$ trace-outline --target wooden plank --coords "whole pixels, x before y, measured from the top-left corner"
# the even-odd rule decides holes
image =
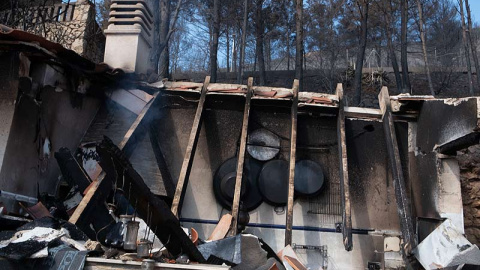
[[[241,134],[240,143],[240,147],[238,157],[236,175],[234,197],[232,207],[232,225],[229,234],[231,236],[237,235],[237,229],[239,208],[241,192],[242,185],[242,181],[244,166],[245,155],[247,142],[248,130],[248,126],[250,110],[251,98],[252,97],[253,77],[249,77],[247,85],[247,92],[245,102]]]
[[[352,231],[351,208],[350,197],[349,182],[347,153],[346,142],[345,119],[345,110],[344,112],[345,103],[343,93],[343,85],[338,83],[336,91],[339,102],[339,109],[337,117],[337,135],[338,141],[339,163],[339,168],[341,196],[342,210],[342,233],[345,250],[351,251],[353,247],[352,236]]]
[[[377,120],[381,120],[382,114],[380,110],[378,109],[369,108],[355,107],[348,107],[344,106],[343,110],[344,110],[345,117],[350,118],[356,119]]]
[[[80,220],[84,212],[88,207],[91,201],[93,202],[92,198],[93,198],[102,183],[102,181],[105,177],[105,173],[103,172],[102,172],[94,183],[92,187],[88,189],[87,193],[85,195],[80,203],[77,207],[72,215],[69,219],[69,222],[75,224]]]
[[[208,239],[208,241],[214,241],[223,239],[227,234],[230,228],[230,227],[232,220],[232,216],[229,214],[224,214],[218,223],[214,230]]]
[[[397,209],[399,217],[403,240],[403,247],[405,254],[409,255],[411,251],[416,245],[416,238],[414,233],[411,210],[404,177],[402,167],[399,150],[391,108],[391,102],[387,87],[383,87],[379,95],[379,102],[383,117],[383,123],[385,136],[387,144],[387,150],[392,171],[393,180],[397,205]]]
[[[207,90],[207,88],[210,82],[210,76],[206,76],[202,89],[195,116],[186,150],[175,192],[174,198],[172,204],[171,210],[175,216],[179,216],[179,211],[181,211],[181,207],[185,193],[191,169],[200,132],[203,113]]]
[[[295,79],[293,84],[292,91],[293,89],[293,94],[291,112],[291,122],[290,145],[290,153],[289,174],[288,193],[287,212],[286,219],[285,242],[285,246],[291,245],[292,241],[293,212],[294,198],[294,181],[295,173],[296,151],[297,129],[297,122],[298,102],[299,80]]]
[[[139,133],[141,132],[144,133],[145,129],[141,130],[138,128],[141,124],[144,125],[149,120],[149,117],[146,117],[152,105],[157,99],[159,93],[158,92],[154,94],[154,98],[150,100],[143,109],[129,129],[125,135],[118,147],[122,150],[127,150],[125,153],[127,157],[128,157],[138,141],[138,138],[141,137]],[[76,209],[68,221],[74,224],[80,221],[84,214],[85,210],[89,208],[91,201],[92,203],[97,200],[91,200],[96,196],[97,192],[102,185],[103,180],[105,177],[105,173],[101,172],[98,177],[98,178],[94,180],[94,185],[89,189]],[[97,166],[100,170],[100,166],[98,163]]]

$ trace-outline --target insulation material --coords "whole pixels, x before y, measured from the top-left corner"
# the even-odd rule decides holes
[[[418,245],[416,249],[413,252],[415,256],[425,269],[436,269],[465,264],[480,265],[480,250],[476,245],[472,245],[459,231],[451,221],[447,219]]]

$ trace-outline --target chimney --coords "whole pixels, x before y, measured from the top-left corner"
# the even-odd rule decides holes
[[[112,0],[108,29],[104,31],[106,37],[106,41],[104,61],[106,63],[114,68],[120,68],[128,72],[142,73],[146,74],[152,66],[149,56],[153,45],[154,21],[150,1],[146,0]]]

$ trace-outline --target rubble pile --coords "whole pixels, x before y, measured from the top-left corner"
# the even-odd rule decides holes
[[[19,215],[14,215],[2,207],[0,218],[0,256],[6,260],[0,260],[0,266],[6,262],[24,262],[27,267],[33,269],[58,269],[66,259],[71,260],[68,264],[68,269],[83,269],[89,261],[85,258],[98,258],[140,262],[152,265],[156,263],[181,264],[190,270],[188,266],[200,263],[223,266],[228,269],[306,269],[289,245],[276,253],[262,240],[252,234],[239,234],[232,236],[231,229],[232,215],[226,214],[220,219],[214,231],[208,239],[199,239],[198,234],[193,228],[183,228],[166,203],[151,193],[122,152],[107,137],[97,147],[99,162],[105,174],[103,181],[111,181],[107,187],[102,194],[102,199],[92,198],[95,209],[88,212],[91,217],[85,220],[77,219],[76,225],[71,222],[82,201],[74,198],[80,193],[87,197],[88,191],[94,188],[87,175],[82,173],[72,154],[65,148],[55,154],[63,175],[70,189],[68,193],[55,197],[47,195],[32,198],[6,192],[2,195],[20,200],[19,205],[23,208]],[[140,223],[146,224],[145,230],[140,230]]]

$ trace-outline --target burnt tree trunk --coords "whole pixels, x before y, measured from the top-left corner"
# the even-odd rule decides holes
[[[393,32],[392,29],[393,25],[392,14],[393,10],[391,1],[390,0],[390,4],[386,9],[384,14],[385,22],[385,31],[387,40],[387,44],[389,57],[392,63],[393,68],[398,92],[402,92],[403,88],[402,81],[398,64],[394,48],[392,41]]]
[[[431,95],[435,95],[435,91],[434,90],[430,72],[429,64],[426,45],[426,37],[424,27],[423,13],[423,9],[422,4],[420,0],[417,0],[417,5],[419,16],[419,25],[420,35],[422,46],[423,55],[425,64],[425,72],[427,76],[428,83],[431,94]]]
[[[303,79],[302,81],[303,73],[303,0],[295,0],[296,8],[295,18],[296,24],[296,43],[295,66],[295,78],[300,80],[299,89],[300,91],[303,90]]]
[[[170,26],[170,13],[171,5],[170,0],[162,0],[159,2],[160,8],[159,28],[159,32],[158,57],[158,61],[156,66],[158,69],[158,74],[163,78],[168,78],[169,74],[169,53],[168,42],[167,38]]]
[[[357,54],[355,75],[354,82],[354,87],[355,91],[354,100],[355,105],[359,105],[361,102],[362,86],[363,64],[364,58],[367,41],[368,27],[367,29],[368,18],[369,0],[356,0],[360,2],[358,6],[359,7],[361,24],[359,43],[359,48]]]
[[[472,52],[472,57],[474,62],[476,74],[477,82],[477,86],[480,90],[480,78],[479,74],[480,70],[480,66],[479,62],[476,47],[477,49],[476,43],[474,39],[472,39],[472,23],[471,12],[469,2],[469,0],[465,0],[465,4],[467,13],[468,28],[468,32],[467,32],[471,50]]]
[[[256,3],[255,29],[256,39],[256,52],[257,60],[259,71],[259,85],[266,85],[265,59],[264,56],[264,21],[262,9],[263,4],[263,0],[257,0]]]
[[[226,27],[226,60],[226,72],[230,72],[230,42],[229,37],[230,39],[228,24]]]
[[[407,38],[407,33],[408,11],[408,0],[401,0],[400,4],[401,14],[401,56],[402,78],[402,93],[411,93],[411,86],[409,78],[408,69],[408,64],[407,49],[408,45]]]
[[[470,95],[474,95],[473,85],[472,72],[469,46],[467,38],[467,32],[465,20],[464,11],[463,0],[458,0],[459,5],[460,9],[461,20],[462,28],[462,36],[465,52],[466,61],[467,65],[467,72],[468,76],[469,88]]]
[[[244,0],[244,12],[243,16],[242,35],[240,47],[240,57],[238,73],[237,78],[237,83],[241,84],[243,79],[244,67],[245,50],[246,42],[246,35],[248,16],[248,0]]]
[[[219,16],[220,16],[219,10],[220,12],[220,7],[219,0],[214,0],[212,13],[213,21],[212,38],[210,52],[210,77],[211,77],[210,81],[213,83],[217,82],[217,60],[218,46],[220,27],[220,20]]]
[[[234,44],[232,46],[232,64],[233,72],[237,73],[238,69],[239,71],[239,65],[237,59],[237,54],[239,45],[238,38],[240,36],[239,27],[235,27],[235,33],[233,37]],[[237,74],[237,80],[239,75]]]
[[[287,36],[286,43],[287,41],[286,47],[287,45],[286,49],[287,57],[287,70],[290,70],[290,29],[287,24]]]
[[[271,39],[269,36],[266,40],[265,45],[266,63],[266,70],[270,70],[272,69],[271,64]]]

